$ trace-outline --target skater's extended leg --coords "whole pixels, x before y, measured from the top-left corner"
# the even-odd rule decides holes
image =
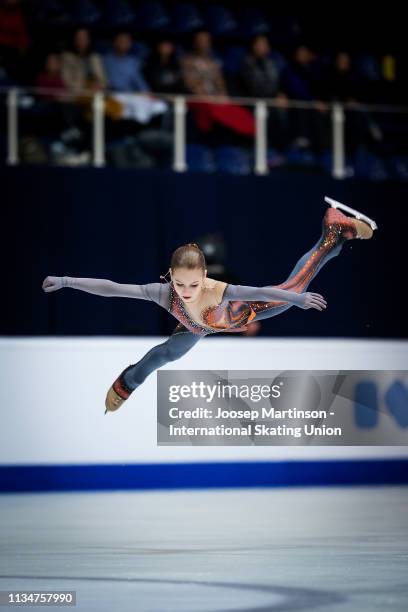
[[[311,281],[328,261],[340,253],[344,244],[348,240],[359,237],[357,234],[356,221],[333,208],[327,208],[322,224],[322,232],[320,238],[310,250],[299,259],[286,281],[273,287],[285,289],[302,293],[306,291]],[[279,314],[289,309],[294,304],[286,302],[275,301],[271,302],[256,302],[251,304],[256,313],[255,320],[265,319]]]
[[[191,349],[199,340],[202,336],[193,333],[189,331],[179,323],[171,336],[163,343],[156,346],[149,350],[141,360],[135,364],[130,365],[120,374],[111,387],[108,392],[105,404],[106,406],[106,411],[111,411],[116,410],[145,379],[151,373],[167,363],[179,359]]]

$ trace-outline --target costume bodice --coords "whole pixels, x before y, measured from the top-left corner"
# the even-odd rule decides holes
[[[189,313],[182,300],[178,295],[174,288],[173,283],[170,283],[170,288],[169,299],[170,297],[169,312],[190,331],[195,334],[204,335],[220,332],[225,332],[244,331],[246,325],[255,317],[256,313],[252,308],[250,302],[229,301],[224,299],[217,305],[205,307],[201,312],[201,316],[199,321],[195,320]]]

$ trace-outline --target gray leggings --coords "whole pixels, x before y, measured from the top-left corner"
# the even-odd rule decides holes
[[[179,359],[191,349],[203,336],[190,332],[185,328],[180,332],[180,324],[173,333],[165,342],[150,349],[140,361],[126,369],[123,373],[123,379],[126,386],[132,391],[145,380],[148,375],[162,366],[172,361]],[[334,246],[327,250],[316,266],[315,264],[315,270],[301,290],[301,292],[305,292],[309,284],[323,266],[332,258],[338,255],[345,241],[341,240]],[[284,285],[302,269],[313,254],[321,245],[324,239],[324,229],[322,235],[314,246],[304,255],[299,260],[285,282],[278,287],[285,288]],[[253,320],[259,320],[273,317],[291,308],[294,304],[285,304],[258,312]]]

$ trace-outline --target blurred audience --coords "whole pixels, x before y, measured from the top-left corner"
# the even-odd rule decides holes
[[[219,65],[215,60],[212,51],[212,40],[209,31],[202,30],[195,33],[193,38],[191,51],[185,55],[182,61],[182,65],[184,82],[188,92],[198,96],[227,96],[227,90],[225,80]]]
[[[354,67],[350,54],[343,50],[335,54],[326,80],[327,84],[328,100],[333,101],[347,103],[349,107],[345,108],[346,121],[345,126],[345,136],[349,153],[354,155],[361,146],[370,148],[378,153],[382,154],[383,142],[383,134],[378,123],[370,112],[362,112],[358,110],[368,93],[361,86],[361,79]]]
[[[257,35],[251,43],[250,49],[243,62],[241,67],[240,74],[244,89],[245,94],[252,97],[261,98],[272,98],[282,93],[279,70],[277,65],[270,55],[271,51],[268,39],[265,35]]]
[[[243,61],[240,72],[244,95],[256,98],[263,98],[275,101],[277,105],[268,107],[268,143],[280,152],[288,145],[289,137],[289,120],[287,104],[287,96],[282,87],[280,72],[277,64],[271,56],[271,50],[268,38],[264,35],[257,35],[252,41],[248,53]],[[282,163],[284,159],[280,158],[278,162]],[[274,158],[277,165],[279,158]]]
[[[321,100],[325,98],[323,73],[321,66],[315,53],[306,45],[303,44],[296,47],[293,52],[292,56],[285,69],[283,77],[286,90],[290,98],[297,100],[303,100],[308,101],[317,100]]]
[[[324,70],[316,54],[306,44],[300,44],[294,50],[292,56],[283,73],[282,78],[288,97],[294,100],[309,102],[314,102],[313,109],[291,108],[290,112],[292,131],[293,147],[305,150],[318,154],[330,148],[331,138],[331,130],[329,108],[325,102],[327,95],[326,80]]]
[[[127,32],[120,32],[114,37],[113,44],[113,50],[104,56],[104,64],[108,81],[108,88],[113,90],[125,92],[148,92],[150,88],[144,78],[140,61],[135,55],[131,53],[133,42],[131,34]]]
[[[29,42],[24,15],[21,9],[21,4],[19,0],[0,0],[0,48],[5,48],[22,53],[28,48]]]
[[[217,31],[217,50],[214,49],[212,36],[204,24],[214,27],[205,16],[193,24],[185,22],[186,29],[152,30],[141,22],[136,24],[141,40],[135,43],[129,30],[115,31],[109,52],[102,57],[95,49],[107,49],[106,29],[101,26],[106,15],[100,2],[100,23],[92,22],[92,31],[96,39],[94,48],[90,30],[82,25],[74,32],[69,48],[65,45],[66,27],[73,23],[81,24],[74,3],[35,3],[18,0],[0,0],[0,85],[35,85],[51,92],[19,111],[23,122],[36,124],[40,112],[45,122],[49,111],[53,135],[61,128],[61,140],[73,150],[91,150],[91,97],[82,92],[105,91],[106,141],[116,143],[119,151],[124,138],[135,165],[140,164],[141,155],[135,155],[136,145],[155,160],[144,160],[146,167],[160,158],[167,163],[171,146],[173,115],[171,107],[150,94],[186,94],[217,99],[188,101],[187,125],[188,139],[205,149],[204,154],[210,157],[222,146],[244,150],[246,156],[252,159],[255,128],[253,107],[236,103],[229,94],[268,100],[268,162],[270,166],[285,163],[314,163],[331,153],[331,111],[333,102],[346,103],[345,143],[352,155],[358,153],[360,145],[376,155],[385,157],[406,149],[405,127],[400,128],[402,115],[362,111],[362,104],[404,104],[406,99],[404,57],[392,40],[385,42],[380,38],[375,50],[361,50],[351,53],[342,47],[331,55],[327,50],[316,53],[310,45],[301,42],[305,33],[279,38],[273,28],[269,30],[279,48],[273,49],[264,30],[252,28],[245,34],[242,22],[235,31]],[[320,44],[318,30],[308,25],[312,45]],[[289,103],[294,100],[313,104],[311,108],[292,108]],[[164,33],[154,45],[151,41],[158,31]],[[244,46],[252,34],[247,52]],[[190,36],[190,45],[186,45],[186,35]]]
[[[175,45],[170,39],[164,39],[156,44],[147,61],[144,73],[147,81],[150,87],[153,92],[165,94],[180,93],[184,91],[181,67],[180,62],[177,56]]]
[[[26,23],[21,4],[19,0],[0,0],[0,55],[2,59],[5,71],[10,78],[17,81],[24,80],[24,67],[23,63],[30,41],[27,31]]]
[[[62,67],[62,77],[69,91],[76,94],[80,94],[82,90],[86,89],[91,90],[98,90],[106,88],[106,78],[102,60],[99,54],[93,52],[90,34],[87,29],[81,28],[74,33],[71,50],[63,53],[61,57]]]
[[[327,88],[328,98],[333,101],[346,102],[351,102],[361,98],[360,83],[360,79],[353,66],[350,54],[344,51],[338,51],[335,55],[327,77]]]
[[[58,54],[54,53],[50,53],[46,58],[43,69],[38,75],[36,79],[36,86],[40,88],[51,90],[50,93],[45,95],[46,98],[51,99],[58,98],[62,92],[66,91],[67,87],[62,75],[62,71],[61,60]]]
[[[202,101],[190,102],[190,107],[193,111],[198,129],[203,133],[212,134],[212,144],[222,144],[222,140],[228,139],[231,132],[240,137],[253,138],[255,131],[255,125],[253,115],[248,109],[232,103],[229,99],[225,80],[221,68],[213,55],[211,34],[205,30],[200,30],[195,33],[192,40],[191,51],[185,55],[182,61],[184,81],[187,91],[197,96],[215,96],[220,99],[215,104]]]

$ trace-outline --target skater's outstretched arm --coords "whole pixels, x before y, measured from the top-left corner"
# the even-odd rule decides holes
[[[292,291],[270,286],[260,287],[256,287],[228,284],[225,290],[223,298],[229,301],[263,301],[267,302],[278,301],[284,301],[295,305],[303,309],[314,308],[321,310],[326,307],[327,303],[325,299],[320,294],[311,292],[299,293]]]
[[[124,297],[148,300],[153,301],[164,307],[167,307],[168,301],[168,290],[167,286],[161,283],[153,283],[141,285],[131,284],[121,284],[105,279],[81,278],[69,277],[65,276],[61,277],[48,276],[44,281],[42,287],[45,292],[52,292],[64,288],[71,288],[80,290],[97,295],[107,297]]]

